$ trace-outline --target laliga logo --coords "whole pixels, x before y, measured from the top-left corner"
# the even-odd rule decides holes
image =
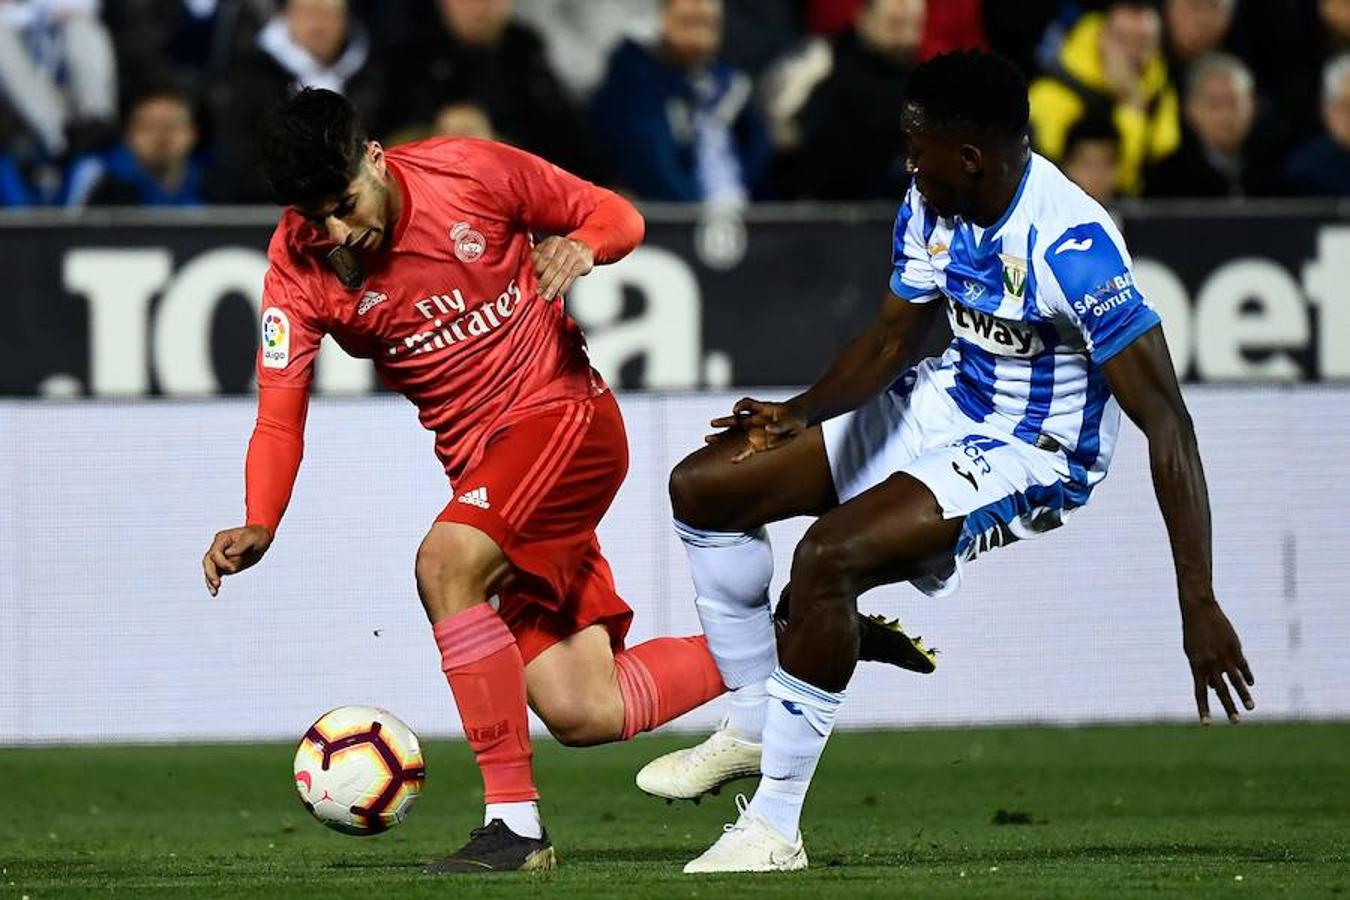
[[[454,241],[456,257],[462,262],[471,263],[479,259],[484,253],[486,249],[486,243],[484,235],[466,222],[458,222],[450,229],[450,235]]]
[[[264,321],[263,328],[263,334],[266,345],[269,349],[276,349],[285,343],[287,334],[285,318],[275,311],[269,311]]]

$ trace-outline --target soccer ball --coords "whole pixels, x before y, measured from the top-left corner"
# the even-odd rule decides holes
[[[407,725],[385,709],[363,706],[343,706],[325,713],[308,729],[297,748],[294,765],[296,787],[303,805],[322,823],[345,834],[366,835],[387,830],[402,821],[425,783],[425,763],[417,737]]]

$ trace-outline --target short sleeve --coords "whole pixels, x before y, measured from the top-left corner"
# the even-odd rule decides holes
[[[923,235],[925,212],[919,192],[912,184],[897,215],[893,233],[892,266],[890,289],[895,295],[907,301],[918,303],[928,302],[939,295],[927,245]]]
[[[485,188],[494,205],[501,207],[506,218],[522,222],[531,229],[551,233],[568,233],[579,227],[596,207],[605,193],[601,188],[537,156],[504,144],[475,140],[471,151],[477,162],[475,177]]]
[[[1160,323],[1160,317],[1146,301],[1135,284],[1128,258],[1123,248],[1101,223],[1091,222],[1069,228],[1046,248],[1044,260],[1063,295],[1067,310],[1081,331],[1093,362],[1100,366],[1137,338]]]
[[[312,380],[314,362],[324,330],[313,313],[312,306],[295,276],[274,260],[264,277],[260,342],[256,366],[258,386],[308,388]]]

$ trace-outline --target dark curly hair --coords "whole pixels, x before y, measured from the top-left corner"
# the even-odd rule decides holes
[[[264,121],[261,138],[263,173],[278,204],[306,208],[316,208],[345,191],[358,172],[367,140],[367,133],[351,103],[341,95],[328,90],[307,88],[299,92],[269,112]]]
[[[964,50],[939,55],[916,67],[909,76],[905,102],[920,108],[927,122],[941,126],[961,124],[1007,139],[1019,139],[1026,134],[1029,112],[1026,80],[1021,71],[1013,62],[1003,56],[976,50]]]

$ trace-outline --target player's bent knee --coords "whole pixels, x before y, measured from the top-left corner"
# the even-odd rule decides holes
[[[505,561],[490,540],[483,536],[484,544],[460,529],[433,528],[419,546],[414,563],[414,571],[418,592],[428,616],[433,622],[460,612],[486,600],[489,591],[506,567]]]
[[[675,519],[695,528],[715,530],[723,525],[714,513],[715,507],[711,500],[714,494],[710,480],[706,474],[707,467],[697,454],[691,454],[674,467],[669,478],[669,493]]]
[[[813,526],[798,544],[794,553],[791,579],[793,583],[825,583],[847,585],[855,581],[863,564],[863,554],[855,541],[846,536],[832,533],[827,530]]]
[[[846,553],[840,543],[823,536],[808,533],[795,548],[792,570],[793,581],[797,581],[799,577],[816,578],[827,578],[836,577],[846,572]]]

